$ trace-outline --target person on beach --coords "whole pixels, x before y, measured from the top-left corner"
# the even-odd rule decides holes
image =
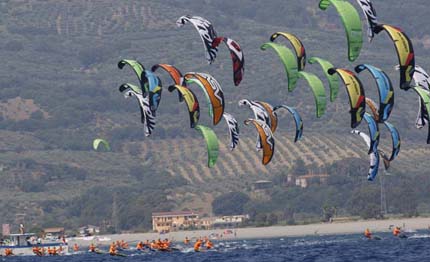
[[[195,252],[199,252],[200,250],[200,248],[202,244],[202,240],[200,239],[198,239],[194,245],[194,250]]]
[[[79,247],[77,243],[75,243],[73,247],[73,251],[75,252],[79,251]]]
[[[372,237],[372,234],[370,230],[368,229],[370,228],[366,228],[364,232],[364,236],[369,239],[373,238]]]

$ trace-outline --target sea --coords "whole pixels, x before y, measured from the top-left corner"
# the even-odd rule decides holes
[[[292,237],[269,239],[218,241],[214,240],[215,249],[201,252],[194,252],[192,248],[179,244],[175,246],[176,251],[168,252],[125,250],[120,252],[126,257],[113,257],[107,254],[90,254],[86,252],[53,257],[2,257],[1,261],[21,261],[25,262],[36,261],[83,261],[87,262],[118,261],[156,261],[165,262],[170,261],[174,262],[187,261],[244,261],[248,262],[255,261],[287,261],[291,262],[300,261],[324,262],[373,261],[377,262],[384,261],[394,262],[399,261],[405,262],[410,261],[430,261],[430,233],[426,231],[410,232],[407,239],[397,238],[388,233],[378,234],[379,240],[369,240],[360,235],[343,235],[296,237]],[[102,247],[102,250],[107,251],[107,247]]]

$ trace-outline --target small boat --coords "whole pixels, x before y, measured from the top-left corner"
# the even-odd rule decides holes
[[[12,250],[13,255],[20,256],[35,256],[37,255],[33,252],[33,248],[37,247],[44,250],[51,249],[55,248],[58,252],[57,255],[68,253],[68,247],[67,243],[64,243],[60,241],[44,240],[38,242],[37,234],[33,233],[25,233],[23,234],[10,234],[4,237],[3,241],[0,245],[0,250],[1,254],[4,254],[6,249]],[[60,252],[57,250],[62,250]],[[48,255],[47,253],[44,255]]]

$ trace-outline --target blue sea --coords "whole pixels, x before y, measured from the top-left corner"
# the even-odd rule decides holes
[[[403,261],[430,261],[430,234],[425,232],[410,233],[408,239],[395,238],[390,234],[378,234],[382,240],[367,240],[361,235],[310,236],[306,237],[251,240],[214,241],[215,249],[210,251],[195,253],[192,249],[177,245],[182,251],[165,252],[145,251],[139,252],[135,250],[121,251],[128,257],[112,257],[106,254],[91,254],[85,253],[56,257],[10,257],[2,258],[2,261],[21,261],[25,262],[34,261],[96,261],[164,261],[172,261],[176,262],[183,261],[260,261],[317,261],[324,262],[373,261]]]

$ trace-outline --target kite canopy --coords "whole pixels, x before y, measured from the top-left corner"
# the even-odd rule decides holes
[[[370,165],[367,178],[369,181],[373,181],[377,175],[378,173],[380,158],[379,153],[378,151],[374,152],[372,151],[369,155],[370,161]],[[352,130],[351,133],[354,134],[360,135],[365,142],[368,147],[372,146],[371,145],[371,138],[365,133],[358,130]]]
[[[229,50],[230,52],[231,57],[233,65],[233,78],[235,86],[239,85],[243,78],[244,72],[244,67],[245,61],[243,52],[241,48],[237,42],[232,39],[225,37],[218,37],[213,41],[212,46],[216,48],[220,43],[220,42],[224,42]]]
[[[392,84],[387,74],[380,69],[376,67],[366,64],[362,64],[355,67],[355,72],[359,73],[367,69],[372,75],[376,82],[378,90],[379,95],[379,99],[378,116],[374,119],[381,123],[388,119],[394,106],[394,92]]]
[[[190,127],[193,128],[196,126],[199,120],[200,116],[200,110],[199,103],[195,94],[188,88],[183,86],[177,85],[173,85],[168,88],[169,92],[173,92],[173,90],[177,89],[181,94],[181,95],[184,99],[189,113],[190,121]]]
[[[294,49],[297,57],[298,70],[301,71],[305,69],[306,61],[306,52],[303,44],[298,37],[290,33],[284,32],[277,32],[273,34],[272,34],[269,41],[273,42],[280,36],[282,36],[290,42]]]
[[[378,22],[376,12],[371,1],[372,0],[357,0],[357,1],[366,17],[368,28],[367,34],[368,36],[369,42],[371,42],[375,34],[375,29],[378,24]]]
[[[411,88],[411,82],[413,78],[415,69],[415,62],[414,51],[412,43],[408,36],[403,32],[400,28],[384,24],[376,25],[375,31],[378,35],[382,31],[386,31],[393,42],[395,46],[398,57],[399,62],[400,76],[400,89],[407,90]]]
[[[94,138],[93,145],[93,149],[96,151],[98,151],[99,145],[102,144],[104,146],[105,150],[110,151],[111,149],[109,143],[105,140],[100,138],[96,138],[95,140]]]
[[[315,100],[316,110],[316,117],[319,118],[325,113],[326,107],[326,97],[323,83],[322,82],[316,75],[302,71],[298,71],[299,78],[303,78],[307,81],[309,86],[310,86]]]
[[[322,68],[325,75],[329,83],[330,95],[330,101],[333,102],[337,97],[339,89],[339,80],[338,76],[334,75],[330,75],[328,72],[329,69],[335,67],[330,62],[321,58],[317,57],[312,57],[308,60],[310,64],[319,63]]]
[[[239,141],[239,128],[237,120],[231,114],[224,112],[223,117],[225,120],[228,126],[230,137],[230,149],[233,150],[237,145]]]
[[[213,124],[217,125],[221,119],[224,112],[225,103],[224,100],[224,95],[220,85],[215,78],[208,74],[204,73],[189,72],[184,75],[184,78],[187,84],[191,84],[193,83],[200,87],[204,93],[207,101],[209,110],[209,114],[213,119]]]
[[[298,77],[298,69],[297,60],[291,50],[284,46],[276,43],[270,42],[268,42],[264,44],[259,48],[264,51],[269,48],[272,48],[276,52],[280,59],[284,67],[286,74],[288,78],[288,91],[291,92],[294,90]]]
[[[260,139],[263,151],[263,157],[262,161],[263,165],[267,165],[271,160],[273,156],[275,147],[275,141],[272,133],[269,126],[264,122],[259,120],[253,119],[248,119],[244,121],[245,125],[249,125],[251,123],[255,126],[260,137]]]
[[[296,128],[296,132],[294,142],[296,142],[301,139],[303,132],[303,122],[301,117],[297,110],[295,108],[284,105],[281,105],[277,106],[273,109],[275,114],[277,114],[277,111],[280,109],[285,109],[290,113],[291,113],[294,119]]]
[[[428,125],[428,129],[427,144],[430,144],[430,124],[428,124],[429,119],[430,105],[430,92],[421,87],[417,86],[413,88],[418,95],[419,95],[421,103],[421,112],[424,124],[427,123]]]
[[[207,147],[208,159],[208,166],[209,168],[213,167],[216,163],[219,153],[219,146],[218,139],[216,135],[212,129],[208,127],[200,125],[195,125],[195,129],[201,133],[204,138],[206,142]]]
[[[217,35],[211,23],[207,19],[197,16],[186,15],[180,17],[176,22],[177,27],[181,27],[187,23],[192,23],[196,30],[197,30],[202,41],[206,52],[206,58],[209,64],[213,63],[217,55],[218,48],[212,46],[212,43],[217,36]]]
[[[362,25],[360,17],[357,11],[354,6],[347,1],[343,0],[321,0],[318,7],[322,10],[326,10],[332,4],[336,9],[340,16],[344,27],[347,38],[348,46],[348,58],[351,62],[355,61],[358,57],[360,53],[362,46],[363,42],[362,37]]]
[[[361,123],[366,107],[365,98],[365,94],[363,86],[361,82],[354,73],[345,69],[331,68],[327,71],[330,75],[334,75],[336,72],[340,76],[345,85],[349,98],[350,104],[351,110],[350,108],[351,120],[351,128],[355,128]]]
[[[144,97],[142,93],[142,90],[138,86],[128,83],[124,84],[123,84],[119,87],[119,91],[124,94],[126,98],[133,96],[137,99],[139,104],[141,115],[141,123],[144,124],[144,128],[145,136],[149,136],[151,135],[156,123],[154,114],[150,107],[149,98],[149,96]]]

